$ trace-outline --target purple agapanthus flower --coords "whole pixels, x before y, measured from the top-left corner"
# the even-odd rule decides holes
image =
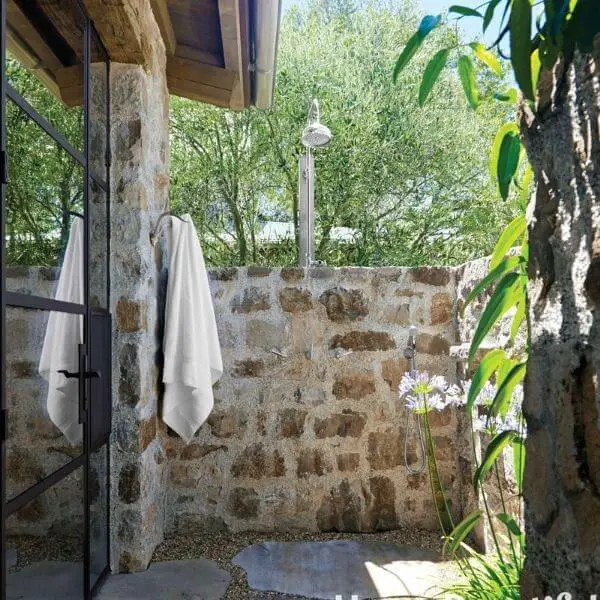
[[[400,383],[399,388],[400,396],[405,399],[405,406],[411,411],[417,413],[423,413],[433,410],[442,410],[448,405],[447,394],[450,387],[445,378],[439,375],[430,376],[427,371],[415,371],[405,373]]]

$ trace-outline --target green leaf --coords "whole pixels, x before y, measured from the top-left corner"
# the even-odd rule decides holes
[[[594,38],[596,34],[600,33],[600,12],[598,8],[597,0],[578,0],[572,12],[571,18],[567,23],[565,34],[565,50],[570,54],[576,45],[582,53],[592,53],[594,46]]]
[[[480,363],[477,370],[474,375],[469,390],[466,406],[467,411],[470,412],[475,402],[477,397],[485,385],[507,357],[503,349],[493,349],[486,354]]]
[[[500,62],[495,54],[486,49],[486,48],[482,43],[478,42],[474,42],[469,44],[473,51],[476,57],[498,75],[502,76],[502,68]]]
[[[502,142],[505,136],[510,133],[519,134],[518,126],[514,122],[510,122],[503,125],[499,128],[495,136],[492,146],[489,159],[490,177],[493,185],[496,185],[498,161]]]
[[[474,486],[476,490],[483,482],[485,478],[494,465],[497,460],[506,446],[514,440],[516,436],[516,432],[511,430],[502,432],[495,437],[488,445],[483,459],[476,471],[474,478]]]
[[[532,15],[532,9],[530,0],[512,0],[510,19],[510,41],[511,61],[513,68],[515,78],[521,90],[526,98],[533,101],[535,97],[532,81],[531,60],[532,46],[531,37]]]
[[[534,90],[538,89],[537,88],[538,82],[541,71],[542,64],[541,61],[539,48],[533,51],[530,58],[531,62],[532,80],[532,85]]]
[[[503,523],[507,528],[510,533],[520,538],[523,535],[518,525],[513,517],[506,513],[501,513],[496,515],[499,521]]]
[[[444,548],[445,552],[454,553],[458,547],[472,530],[481,518],[483,514],[481,510],[475,510],[466,517],[459,523],[456,526],[449,534]]]
[[[403,50],[396,62],[393,73],[393,80],[395,84],[400,73],[408,63],[422,44],[423,39],[417,31],[409,40]]]
[[[510,336],[510,342],[513,343],[518,333],[519,329],[521,325],[525,319],[526,315],[526,302],[522,300],[519,304],[511,325]]]
[[[489,411],[489,416],[494,417],[500,415],[505,416],[509,406],[515,388],[524,378],[526,371],[526,363],[517,363],[511,370],[503,380],[498,389]]]
[[[504,258],[508,251],[525,232],[526,230],[526,219],[524,215],[519,215],[508,224],[503,231],[495,247],[491,257],[489,267],[490,271],[496,268]]]
[[[505,362],[499,367],[496,377],[496,384],[497,388],[501,386],[503,381],[513,368],[519,361],[517,359],[507,358]]]
[[[506,200],[508,196],[511,182],[516,173],[518,167],[521,151],[521,143],[518,135],[511,133],[507,133],[502,140],[499,153],[497,170],[498,176],[498,183],[500,192],[503,199]]]
[[[472,8],[458,5],[451,5],[448,10],[449,13],[455,13],[464,16],[471,16],[476,17],[483,18],[480,12]]]
[[[520,187],[521,189],[519,197],[520,208],[524,211],[526,210],[529,203],[531,182],[533,175],[533,170],[530,163],[528,164],[523,175],[523,177],[520,183]]]
[[[441,15],[427,15],[422,19],[418,29],[418,33],[423,40],[435,27],[437,27],[441,21]]]
[[[476,297],[506,273],[514,270],[523,260],[519,257],[509,257],[502,261],[483,278],[472,290],[466,299],[461,311],[461,316],[463,315],[466,308]]]
[[[463,55],[458,59],[458,71],[462,86],[470,106],[474,109],[478,108],[479,98],[476,86],[475,72],[471,58],[469,56]]]
[[[517,102],[518,96],[518,91],[514,88],[509,88],[506,92],[502,93],[494,93],[493,98],[499,101],[508,103],[513,104]]]
[[[491,0],[487,7],[486,11],[484,15],[483,26],[483,30],[484,34],[487,29],[493,18],[495,10],[501,0]]]
[[[423,41],[427,36],[441,21],[441,15],[434,16],[428,15],[423,18],[416,33],[410,38],[396,62],[393,73],[393,80],[395,84],[400,73],[412,58],[420,47]]]
[[[432,59],[429,62],[425,70],[419,92],[419,102],[420,106],[423,106],[426,100],[446,63],[450,50],[448,49],[443,49],[436,53]]]
[[[508,273],[498,284],[493,294],[487,304],[479,321],[470,347],[468,361],[469,365],[472,365],[476,352],[488,333],[503,315],[519,301],[522,296],[522,286],[521,275],[516,273]]]
[[[512,443],[514,466],[515,475],[518,489],[520,494],[522,493],[526,456],[526,451],[524,439],[518,436]]]

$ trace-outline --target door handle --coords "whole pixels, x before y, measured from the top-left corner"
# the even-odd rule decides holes
[[[83,379],[101,378],[101,374],[96,371],[83,371]],[[57,372],[64,375],[67,379],[74,378],[80,378],[80,372],[70,372],[66,370],[60,370]]]

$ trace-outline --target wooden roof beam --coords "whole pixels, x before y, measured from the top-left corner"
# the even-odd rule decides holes
[[[218,0],[220,22],[225,68],[236,73],[237,77],[231,96],[230,107],[237,110],[242,109],[250,103],[249,39],[248,0]]]
[[[170,16],[167,4],[167,0],[150,0],[151,6],[165,45],[167,55],[174,55],[176,50],[177,44],[176,36]]]
[[[83,0],[89,14],[112,61],[126,63],[138,64],[148,67],[153,64],[156,45],[155,39],[157,24],[152,10],[148,10],[147,0],[112,0],[108,2],[104,0]]]

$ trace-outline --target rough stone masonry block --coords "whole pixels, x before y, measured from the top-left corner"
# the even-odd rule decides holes
[[[413,281],[417,283],[421,283],[434,286],[447,286],[450,282],[451,273],[450,269],[438,267],[420,267],[411,270],[411,276]]]
[[[356,532],[361,531],[361,516],[364,505],[364,500],[361,490],[360,482],[353,482],[352,485],[348,479],[344,479],[338,486],[331,489],[327,495],[323,498],[320,506],[317,512],[317,526],[321,531]]]
[[[343,372],[335,375],[335,379],[332,392],[336,398],[341,399],[348,398],[358,400],[375,393],[376,389],[375,378],[372,372]]]
[[[402,378],[406,372],[410,371],[410,362],[402,357],[400,358],[393,358],[382,362],[382,376],[384,380],[390,387],[393,392],[398,392],[398,387]]]
[[[249,488],[242,488],[238,487],[231,490],[228,503],[228,510],[231,515],[240,519],[258,518],[260,504],[260,500],[256,490]]]
[[[131,300],[122,297],[118,300],[116,308],[117,324],[120,331],[128,333],[133,333],[146,329],[147,325],[147,305],[145,301]]]
[[[418,353],[437,355],[446,355],[449,353],[450,345],[448,341],[442,337],[437,335],[432,335],[424,333],[417,334],[416,343],[416,348]]]
[[[232,372],[235,377],[244,378],[250,378],[259,377],[263,375],[265,369],[265,365],[263,359],[247,359],[240,361],[236,361]]]
[[[307,411],[293,408],[285,408],[279,412],[278,419],[278,429],[279,435],[283,438],[298,438],[303,434]]]
[[[441,292],[433,295],[431,302],[430,317],[430,321],[432,325],[447,325],[451,322],[453,313],[453,302],[451,296],[446,292]]]
[[[125,504],[132,504],[138,501],[140,497],[141,489],[139,464],[127,464],[121,469],[118,486],[119,499]]]
[[[314,430],[315,434],[318,439],[328,438],[337,436],[342,437],[359,438],[362,434],[367,420],[365,415],[346,409],[340,413],[331,415],[324,419],[315,418]]]
[[[297,467],[296,474],[298,478],[304,478],[312,475],[321,476],[328,472],[332,472],[332,467],[326,460],[322,449],[318,448],[305,448],[301,450],[297,460]]]
[[[244,449],[234,462],[231,468],[231,472],[234,477],[242,478],[259,479],[270,477],[283,477],[285,474],[285,469],[284,460],[278,450],[271,451],[267,451],[262,443],[254,443]]]
[[[268,292],[255,286],[250,286],[237,294],[231,301],[231,309],[233,313],[238,313],[242,314],[268,310],[270,309],[270,300]]]
[[[358,470],[360,463],[360,454],[356,452],[346,453],[340,454],[336,457],[338,470],[342,472],[353,472]]]
[[[346,350],[361,351],[383,351],[396,348],[396,343],[393,337],[387,332],[369,331],[353,331],[348,333],[335,335],[331,340],[330,349],[342,348]]]
[[[247,418],[245,413],[238,408],[231,410],[214,410],[208,418],[207,423],[210,428],[212,435],[218,438],[230,438],[234,436],[243,437],[247,423]]]
[[[384,431],[371,432],[368,437],[368,462],[373,470],[383,470],[392,469],[399,466],[404,465],[404,450],[405,434],[404,430],[394,429],[390,428]],[[417,462],[417,456],[415,451],[414,440],[411,440],[408,447],[408,454],[407,459],[410,465]]]
[[[294,314],[304,312],[310,310],[313,306],[311,294],[309,290],[291,287],[287,287],[279,292],[279,301],[283,311]]]
[[[318,300],[325,306],[328,318],[337,323],[351,322],[363,319],[369,312],[367,299],[362,291],[357,289],[346,289],[342,287],[335,287],[324,292]]]

